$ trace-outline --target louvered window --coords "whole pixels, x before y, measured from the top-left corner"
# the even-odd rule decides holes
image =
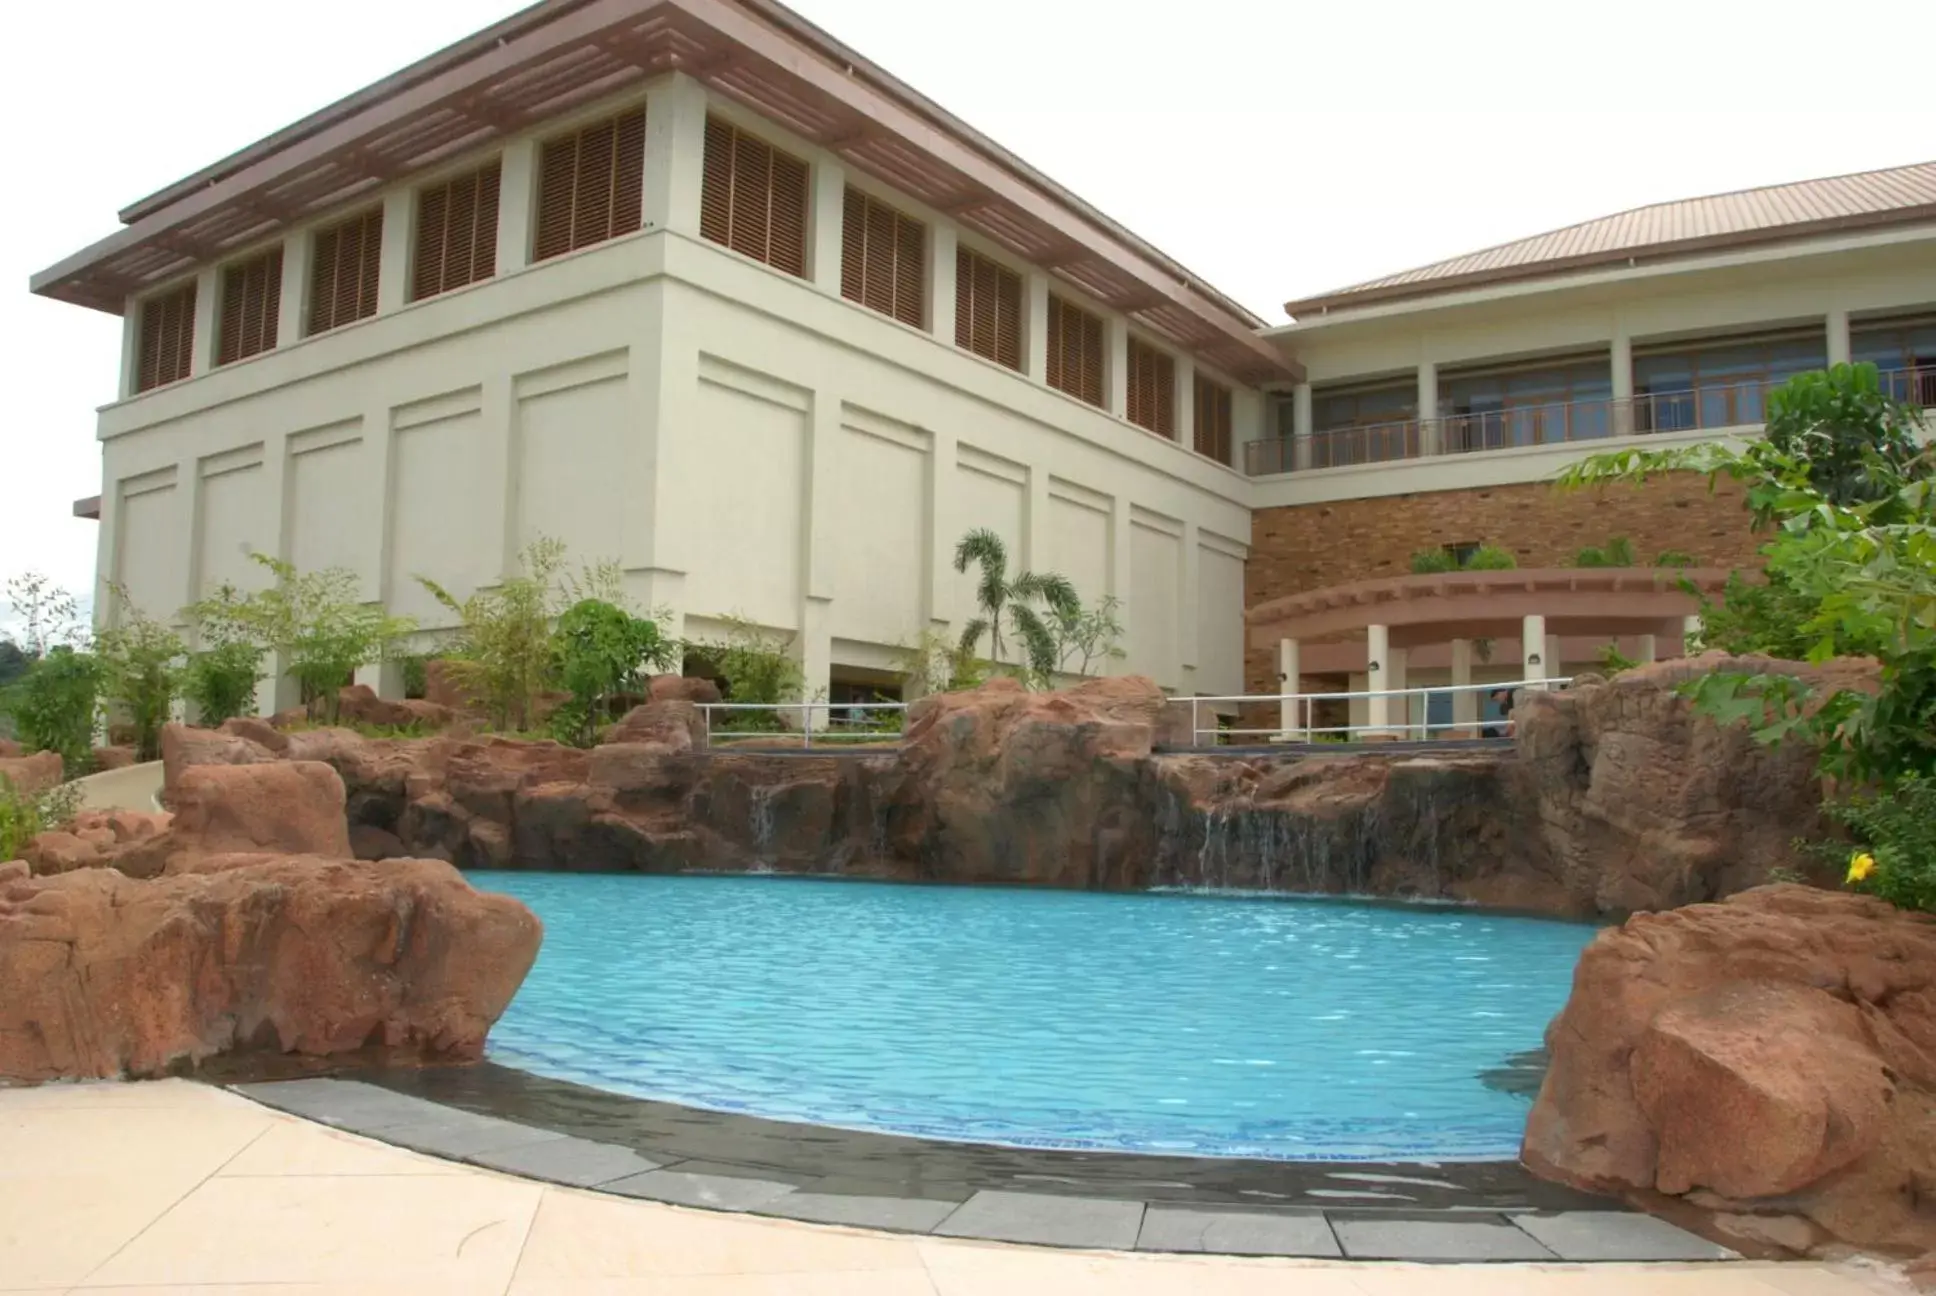
[[[1127,355],[1127,417],[1129,421],[1171,439],[1175,439],[1175,365],[1171,356],[1134,338],[1129,338]]]
[[[924,326],[926,228],[920,223],[850,186],[845,191],[843,218],[842,263],[842,296],[917,328]]]
[[[223,270],[216,364],[227,364],[274,348],[277,343],[283,256],[280,245],[266,253],[227,266]]]
[[[139,351],[134,382],[135,391],[140,392],[188,378],[191,371],[196,294],[196,283],[190,282],[177,289],[149,299],[143,304],[140,319]]]
[[[1046,377],[1048,385],[1098,407],[1103,404],[1103,320],[1051,294],[1048,303],[1047,336],[1048,347]]]
[[[1194,447],[1197,452],[1226,465],[1232,464],[1232,393],[1228,388],[1199,376],[1194,379]]]
[[[312,336],[370,316],[376,313],[382,238],[382,208],[376,207],[318,231],[314,241],[307,329]]]
[[[538,210],[534,260],[547,259],[640,230],[642,217],[646,110],[642,107],[545,142],[540,149]]]
[[[1018,273],[964,247],[957,250],[956,319],[956,346],[1017,371],[1023,368],[1021,348],[1022,277]]]
[[[808,166],[716,117],[707,118],[700,232],[704,237],[793,275],[804,277],[808,191]]]
[[[431,297],[495,275],[501,165],[495,161],[482,168],[419,192],[411,299],[416,300]]]

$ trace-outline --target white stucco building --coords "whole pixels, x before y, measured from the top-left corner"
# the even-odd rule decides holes
[[[700,638],[737,615],[791,636],[813,686],[886,679],[899,647],[971,615],[973,578],[951,570],[953,543],[975,526],[998,531],[1019,566],[1065,573],[1085,598],[1121,600],[1129,669],[1180,693],[1276,692],[1270,651],[1245,641],[1245,606],[1333,577],[1374,575],[1403,546],[1511,538],[1518,514],[1499,502],[1485,537],[1432,533],[1419,497],[1541,481],[1585,446],[1754,426],[1761,388],[1794,367],[1887,352],[1907,396],[1936,402],[1920,374],[1936,371],[1936,165],[1784,189],[1806,194],[1697,200],[1669,217],[1617,217],[1289,306],[1296,324],[1274,328],[773,0],[546,0],[125,209],[122,229],[34,277],[33,291],[125,317],[121,389],[101,411],[99,607],[111,582],[163,616],[223,581],[259,582],[255,553],[357,571],[368,595],[436,630],[447,618],[413,578],[425,574],[461,595],[500,579],[530,537],[557,536],[578,559],[618,559],[639,605],[671,610],[671,634]],[[1266,519],[1349,503],[1380,514],[1376,544],[1323,528],[1258,529]],[[1303,560],[1331,544],[1351,551],[1337,570]]]

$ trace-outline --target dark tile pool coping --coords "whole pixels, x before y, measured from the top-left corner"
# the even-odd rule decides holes
[[[466,1068],[382,1069],[233,1084],[233,1090],[272,1108],[412,1150],[552,1183],[685,1206],[915,1234],[1094,1249],[1408,1261],[1705,1261],[1737,1258],[1733,1252],[1623,1204],[1539,1181],[1514,1163],[1370,1163],[1276,1162],[1040,1149],[938,1141],[776,1121],[625,1097],[486,1063]]]

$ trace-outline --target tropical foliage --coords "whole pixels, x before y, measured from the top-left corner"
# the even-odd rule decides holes
[[[994,531],[982,527],[965,534],[957,545],[953,562],[957,572],[966,573],[972,565],[978,570],[976,599],[978,614],[965,625],[959,641],[963,652],[975,652],[985,635],[989,641],[991,659],[1000,664],[1008,654],[1004,623],[1019,643],[1024,666],[1037,678],[1051,678],[1059,662],[1059,649],[1053,625],[1060,620],[1081,616],[1080,601],[1072,584],[1060,574],[1022,571],[1010,575],[1006,545]]]
[[[77,785],[67,784],[37,793],[28,793],[17,789],[4,775],[0,775],[0,862],[18,858],[25,844],[41,832],[57,828],[71,819],[79,807],[81,793]]]
[[[297,683],[303,705],[329,721],[337,718],[338,691],[351,682],[357,669],[380,662],[415,625],[409,618],[391,616],[379,605],[362,600],[360,577],[346,568],[331,568],[306,573],[287,562],[262,553],[251,556],[272,574],[274,583],[244,599],[238,610],[259,646],[280,658],[285,673]]]
[[[128,721],[134,731],[137,760],[146,761],[160,759],[160,731],[168,720],[175,701],[182,696],[187,649],[177,632],[145,615],[128,600],[124,591],[116,590],[120,610],[119,623],[98,633],[96,645],[102,700]]]
[[[190,653],[183,673],[182,694],[196,709],[196,719],[201,725],[212,727],[252,710],[261,675],[262,648],[255,640],[249,619],[247,598],[232,584],[225,582],[205,598],[183,610],[194,630],[196,649]]]
[[[571,696],[551,717],[552,732],[562,741],[583,747],[594,743],[600,725],[611,718],[615,700],[640,690],[642,672],[670,670],[678,666],[681,656],[678,646],[661,637],[656,622],[633,615],[618,605],[602,599],[586,598],[572,605],[558,619],[554,637],[558,681]]]
[[[1700,678],[1688,687],[1697,704],[1719,719],[1745,721],[1765,743],[1801,739],[1819,746],[1823,772],[1864,797],[1843,807],[1844,818],[1859,835],[1902,820],[1902,805],[1927,803],[1926,781],[1936,776],[1936,458],[1911,435],[1919,415],[1882,393],[1874,366],[1864,364],[1799,376],[1769,397],[1769,436],[1742,447],[1708,444],[1666,451],[1624,451],[1588,460],[1563,476],[1569,487],[1690,469],[1742,481],[1756,524],[1770,537],[1762,548],[1766,584],[1738,578],[1705,614],[1709,644],[1819,662],[1840,655],[1872,655],[1882,664],[1877,689],[1816,689],[1788,675],[1723,673]],[[1865,885],[1917,895],[1907,874],[1923,869],[1936,879],[1936,861],[1923,838],[1890,852],[1872,838],[1875,870]]]

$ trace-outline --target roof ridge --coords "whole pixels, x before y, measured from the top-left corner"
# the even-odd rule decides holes
[[[1502,252],[1596,227],[1615,228],[1619,222],[1644,218],[1650,214],[1733,200],[1754,200],[1766,195],[1787,195],[1817,186],[1880,182],[1884,187],[1905,174],[1928,171],[1936,176],[1936,158],[1904,164],[1732,189],[1637,205],[1606,214],[1539,231],[1401,269],[1286,303],[1286,312],[1295,316],[1297,308],[1327,307],[1343,298],[1374,289],[1427,284],[1436,279],[1464,278],[1464,274],[1435,276],[1429,272],[1460,263],[1477,263]],[[1684,241],[1657,234],[1638,240],[1624,241],[1584,253],[1590,256]],[[1768,222],[1763,228],[1809,224],[1832,216],[1797,213]],[[1685,237],[1717,237],[1728,231],[1718,229],[1712,233]],[[1526,264],[1536,265],[1545,260],[1574,260],[1570,257],[1543,258]],[[1790,205],[1777,198],[1778,207]],[[1472,274],[1486,269],[1476,265]]]

